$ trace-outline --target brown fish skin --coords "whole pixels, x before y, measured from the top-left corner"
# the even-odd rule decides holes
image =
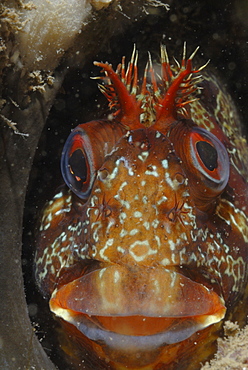
[[[197,369],[212,353],[224,317],[243,323],[247,312],[244,308],[247,301],[248,228],[247,223],[248,188],[244,160],[248,153],[247,145],[237,126],[238,119],[231,99],[212,76],[206,75],[201,82],[193,77],[201,71],[192,68],[192,56],[186,61],[184,50],[181,66],[171,68],[166,51],[162,46],[161,53],[161,80],[157,79],[151,61],[147,66],[141,86],[138,85],[137,56],[135,48],[127,71],[123,60],[116,73],[109,64],[95,63],[105,71],[108,84],[100,87],[114,112],[113,119],[106,121],[94,121],[78,126],[67,140],[62,157],[62,171],[69,190],[62,188],[44,210],[37,242],[36,267],[36,280],[43,294],[49,297],[51,310],[70,324],[66,324],[68,332],[73,331],[82,348],[90,344],[95,355],[113,369]],[[199,85],[204,85],[205,94],[200,94]],[[148,72],[151,82],[146,81]]]

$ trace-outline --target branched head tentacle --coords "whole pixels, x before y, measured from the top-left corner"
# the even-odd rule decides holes
[[[186,58],[186,43],[184,43],[182,59],[181,64],[175,60],[175,65],[171,66],[169,60],[168,54],[165,46],[161,45],[161,76],[156,77],[150,53],[148,53],[148,62],[145,69],[142,83],[139,84],[137,62],[138,64],[138,54],[135,44],[130,61],[127,67],[125,65],[125,56],[122,61],[118,66],[115,73],[112,66],[106,63],[95,62],[94,64],[102,68],[106,75],[99,78],[107,82],[105,85],[100,85],[99,88],[109,101],[109,106],[118,121],[129,130],[145,127],[152,127],[158,130],[166,131],[173,121],[178,120],[178,116],[187,116],[187,110],[185,106],[196,100],[194,94],[200,89],[197,85],[202,79],[202,75],[197,75],[208,63],[197,69],[192,68],[192,60],[200,47],[197,47],[187,60]]]

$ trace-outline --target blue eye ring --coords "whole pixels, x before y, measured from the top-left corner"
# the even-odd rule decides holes
[[[91,192],[92,187],[95,179],[96,170],[95,168],[94,157],[90,140],[87,133],[81,128],[76,128],[69,136],[65,144],[62,152],[61,163],[61,170],[63,178],[68,187],[80,198],[84,200],[87,200]]]
[[[201,173],[207,181],[211,182],[213,186],[219,189],[224,189],[229,179],[230,171],[230,166],[229,159],[227,151],[225,147],[222,143],[215,135],[208,131],[202,128],[198,127],[194,127],[191,131],[189,140],[191,159],[195,169]]]

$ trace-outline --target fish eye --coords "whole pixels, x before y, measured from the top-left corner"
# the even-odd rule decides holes
[[[195,127],[190,131],[190,148],[191,160],[196,170],[199,171],[212,186],[217,188],[224,189],[228,181],[229,177],[229,158],[225,147],[217,137],[203,128]]]
[[[95,176],[94,165],[92,158],[92,149],[90,144],[86,133],[82,129],[79,131],[77,130],[72,132],[68,138],[64,146],[61,159],[61,171],[65,182],[70,189],[80,198],[85,200],[89,197]]]
[[[88,172],[85,155],[82,149],[80,148],[81,149],[76,149],[71,155],[69,158],[68,163],[69,169],[72,175],[74,175],[75,180],[79,182],[85,183],[87,179],[87,170]]]
[[[196,144],[196,148],[200,158],[202,162],[209,171],[214,171],[218,166],[218,153],[215,147],[213,146],[209,143],[205,141],[198,141]]]

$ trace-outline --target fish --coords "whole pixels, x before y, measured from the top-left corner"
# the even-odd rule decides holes
[[[161,62],[154,65],[150,53],[142,79],[138,76],[138,52],[135,46],[127,67],[124,56],[115,71],[109,63],[94,62],[102,71],[99,87],[108,101],[110,112],[106,118],[80,124],[70,134],[64,146],[61,158],[61,170],[65,183],[45,206],[37,234],[35,262],[35,278],[40,291],[49,301],[50,310],[64,325],[69,336],[68,343],[73,343],[73,336],[80,349],[67,351],[72,359],[81,352],[90,360],[84,363],[86,369],[170,369],[198,369],[213,353],[225,319],[230,319],[244,325],[247,313],[248,293],[248,195],[247,172],[248,145],[241,132],[241,126],[234,103],[214,74],[206,71],[207,63],[198,68],[193,68],[193,60],[198,48],[187,59],[185,43],[181,62],[170,63],[166,47],[161,45]]]

